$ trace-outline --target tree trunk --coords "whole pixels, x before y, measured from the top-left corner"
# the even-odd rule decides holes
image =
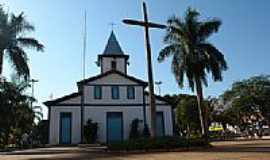
[[[6,128],[8,129],[4,130],[3,143],[4,145],[8,145],[9,143],[8,142],[9,140],[10,128]]]
[[[0,79],[3,72],[3,59],[4,51],[2,50],[0,50]]]
[[[202,111],[203,101],[203,94],[201,81],[198,79],[196,79],[196,87],[197,97],[198,107],[199,117],[201,128],[201,133],[204,138],[205,136],[205,128],[203,115]]]
[[[206,104],[202,103],[203,104],[202,107],[204,118],[204,125],[205,135],[204,135],[207,141],[208,137],[208,133],[209,127],[208,122],[209,114],[208,105],[210,104],[204,105]]]
[[[187,127],[187,139],[189,139],[191,134],[190,133],[190,126],[188,122]]]
[[[222,126],[225,132],[227,130],[227,126],[226,123],[221,123]]]

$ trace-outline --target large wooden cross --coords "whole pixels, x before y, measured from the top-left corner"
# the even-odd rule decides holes
[[[143,2],[143,14],[144,20],[142,21],[135,20],[129,19],[125,19],[122,21],[126,24],[140,26],[144,27],[144,29],[145,35],[144,33],[145,38],[146,52],[147,62],[148,80],[149,92],[150,108],[151,110],[150,115],[151,119],[150,123],[151,125],[150,129],[150,133],[152,137],[155,137],[156,133],[156,108],[155,103],[154,88],[152,68],[151,52],[150,41],[149,30],[150,28],[154,28],[165,29],[166,27],[165,25],[149,22],[148,19],[146,4],[147,3]]]

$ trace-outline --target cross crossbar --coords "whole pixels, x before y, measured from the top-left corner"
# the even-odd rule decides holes
[[[123,22],[130,25],[135,25],[142,26],[146,27],[153,28],[165,29],[166,27],[166,25],[159,24],[150,22],[138,21],[139,20],[125,19],[124,18]]]

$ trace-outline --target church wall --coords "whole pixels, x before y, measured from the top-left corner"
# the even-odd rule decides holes
[[[95,122],[99,123],[98,124],[98,141],[102,142],[106,142],[107,137],[107,128],[106,113],[109,112],[122,112],[123,116],[123,131],[124,139],[128,139],[130,130],[130,125],[133,119],[134,120],[136,118],[143,120],[143,107],[141,106],[103,106],[105,107],[98,106],[96,107],[93,106],[89,107],[85,107],[85,117],[84,121],[86,124],[86,121],[90,118]]]
[[[107,58],[103,57],[102,59],[101,68],[102,66],[101,70],[103,74],[104,73],[110,70],[111,70],[111,61],[114,59],[110,57],[105,57]]]
[[[125,58],[118,58],[116,59],[117,63],[117,70],[121,72],[126,73],[126,67],[127,67]]]
[[[107,76],[88,83],[84,88],[85,103],[88,104],[142,104],[143,102],[143,86],[137,83],[117,74],[111,74]],[[102,87],[102,99],[94,99],[94,86],[96,85],[101,85]],[[114,85],[119,85],[119,99],[112,99],[111,96],[111,86],[113,86]],[[134,86],[135,90],[135,99],[127,99],[127,86]]]
[[[102,86],[102,99],[94,99],[94,84],[93,86],[89,86],[85,87],[85,103],[88,104],[128,104],[142,104],[143,102],[143,87],[141,86],[134,85],[135,91],[135,99],[128,99],[127,96],[127,86],[123,85],[119,86],[119,99],[112,99],[111,94],[111,87],[110,85]]]
[[[116,61],[116,70],[122,72],[122,73],[126,73],[126,67],[125,58],[119,58],[121,57],[116,58],[108,57],[103,57],[102,60],[102,65],[101,63],[102,70],[101,68],[102,73],[104,73],[108,71],[112,70],[111,65],[111,61]]]
[[[80,133],[81,125],[81,116],[80,107],[78,106],[58,106],[60,107],[55,106],[51,106],[50,113],[50,133],[49,140],[50,144],[59,144],[59,140],[60,122],[60,113],[63,112],[71,112],[72,116],[72,135],[71,142],[72,144],[76,144],[80,143],[80,139],[81,131]]]
[[[157,112],[162,111],[163,113],[164,119],[164,123],[165,135],[172,136],[173,134],[173,127],[172,112],[171,107],[167,105],[156,105],[156,110]],[[147,115],[146,117],[148,126],[150,126],[150,109],[149,105],[147,105],[146,110],[146,115]]]
[[[136,118],[143,120],[143,106],[133,106],[129,105],[127,106],[121,105],[123,106],[85,106],[85,114],[84,121],[85,125],[89,118],[98,123],[99,130],[98,131],[98,140],[101,142],[106,142],[106,133],[107,135],[106,128],[107,123],[106,120],[106,112],[123,112],[123,129],[124,139],[127,139],[129,137],[130,129],[130,125],[132,121]],[[72,144],[80,143],[80,106],[52,106],[51,110],[50,131],[50,144],[59,144],[59,132],[60,112],[72,112]],[[173,135],[172,116],[171,107],[167,105],[157,105],[157,111],[162,111],[164,116],[164,121],[165,135]],[[150,109],[149,106],[146,107],[147,123],[150,127],[150,115],[149,117]]]

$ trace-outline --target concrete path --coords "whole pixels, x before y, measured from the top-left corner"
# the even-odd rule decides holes
[[[251,141],[238,141],[216,142],[212,143],[215,147],[208,149],[203,149],[194,151],[176,152],[168,152],[146,153],[106,153],[106,152],[94,149],[74,147],[67,147],[45,148],[29,150],[20,151],[9,153],[5,155],[0,155],[0,160],[66,160],[64,159],[71,160],[270,160],[270,140],[255,140]]]

